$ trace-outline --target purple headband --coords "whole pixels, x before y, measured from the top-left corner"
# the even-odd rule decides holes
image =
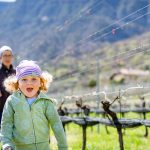
[[[40,68],[36,63],[35,61],[24,60],[20,62],[20,63],[16,68],[16,74],[17,80],[18,80],[24,77],[25,76],[31,75],[34,76],[39,76],[40,77],[42,73],[41,69]]]

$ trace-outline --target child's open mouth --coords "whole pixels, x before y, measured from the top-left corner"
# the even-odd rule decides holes
[[[27,92],[32,92],[33,90],[33,88],[27,88],[27,90],[26,88]]]

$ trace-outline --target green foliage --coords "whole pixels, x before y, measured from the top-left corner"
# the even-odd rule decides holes
[[[96,86],[96,80],[93,79],[89,81],[88,85],[91,89],[92,88]]]
[[[144,68],[144,70],[150,70],[150,65],[145,65]]]

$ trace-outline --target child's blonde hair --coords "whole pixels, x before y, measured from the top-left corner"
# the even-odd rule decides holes
[[[19,90],[19,84],[16,76],[15,75],[11,75],[13,76],[10,76],[4,80],[4,87],[5,87],[7,91],[11,93],[16,91]],[[47,92],[51,82],[52,82],[53,78],[53,76],[47,72],[43,72],[41,76],[40,77],[41,82],[41,86],[39,90],[42,91]]]

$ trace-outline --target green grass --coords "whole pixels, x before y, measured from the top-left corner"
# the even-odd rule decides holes
[[[98,125],[94,126],[93,127],[93,132],[90,126],[87,129],[87,146],[86,150],[119,150],[118,134],[117,133],[116,129],[112,127],[108,127],[110,134],[108,134],[107,135],[106,130],[104,125],[100,125],[100,133],[97,132]],[[125,150],[150,150],[149,141],[150,134],[147,138],[144,137],[145,131],[145,127],[143,126],[139,127],[130,129],[126,129],[125,133],[123,137],[124,141],[124,146]],[[69,147],[69,150],[81,150],[82,144],[82,130],[79,126],[72,123],[67,126],[66,127],[67,138]],[[51,148],[52,150],[56,150],[57,148],[56,140],[55,139],[53,135],[51,138]],[[130,113],[125,116],[128,118],[139,118],[139,115],[131,113]]]
[[[100,133],[97,132],[97,126],[95,126],[92,132],[90,126],[87,130],[87,146],[86,150],[119,150],[118,136],[117,133],[116,129],[109,127],[108,129],[110,133],[111,134],[107,134],[104,126],[100,126]],[[138,127],[140,128],[130,129],[129,129],[125,131],[124,140],[124,144],[125,150],[150,150],[149,143],[149,137],[147,138],[144,137],[144,127]],[[69,127],[69,131],[67,128],[67,138],[69,146],[69,150],[81,150],[82,144],[82,132],[81,128],[76,125],[71,124],[67,127]],[[52,150],[56,150],[56,142],[54,142],[51,144]],[[53,138],[52,140],[54,140]]]

